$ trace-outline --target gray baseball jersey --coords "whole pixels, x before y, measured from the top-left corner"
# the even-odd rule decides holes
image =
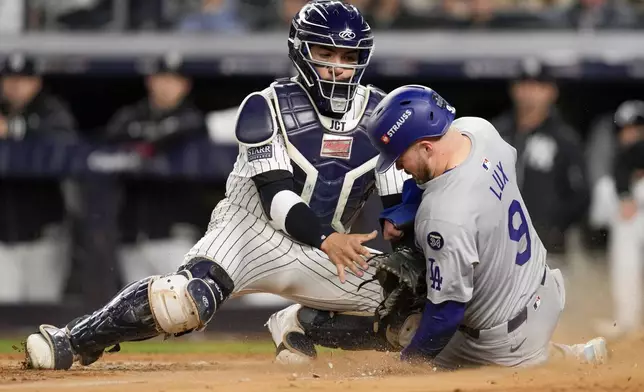
[[[515,166],[516,162],[516,150],[502,139],[492,124],[482,118],[464,117],[454,121],[452,126],[471,139],[472,147],[469,156],[462,164],[421,186],[424,190],[422,202],[416,216],[415,230],[417,243],[423,248],[427,261],[428,297],[434,304],[449,300],[467,303],[463,324],[471,328],[484,329],[491,328],[507,321],[524,309],[537,289],[544,274],[547,252],[535,231],[517,185]]]

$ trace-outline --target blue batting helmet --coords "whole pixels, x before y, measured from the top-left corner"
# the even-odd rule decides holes
[[[371,57],[373,46],[373,35],[369,25],[355,6],[347,4],[341,1],[319,0],[307,3],[293,18],[288,39],[289,56],[297,70],[303,84],[307,89],[318,107],[322,112],[344,113],[348,111],[355,96],[358,86]],[[354,49],[358,51],[358,60],[356,64],[340,64],[312,58],[310,49],[311,45],[318,45],[342,48]],[[322,80],[314,66],[350,68],[354,71],[353,76],[348,80]]]
[[[398,88],[389,93],[376,107],[367,127],[370,141],[380,153],[376,168],[378,172],[386,172],[396,161],[415,141],[427,137],[439,137],[445,134],[454,120],[455,116],[455,109],[437,93],[428,87],[417,85],[407,85]]]

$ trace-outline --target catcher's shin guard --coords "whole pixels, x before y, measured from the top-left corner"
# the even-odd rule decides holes
[[[99,359],[106,348],[124,341],[151,338],[159,334],[150,311],[148,296],[148,289],[153,277],[149,277],[132,283],[119,292],[106,306],[90,315],[83,316],[76,319],[63,328],[58,328],[48,325],[41,325],[38,333],[33,334],[28,337],[25,346],[26,362],[29,367],[36,369],[44,369],[65,370],[70,368],[75,360],[84,365],[89,365]]]
[[[80,317],[69,324],[65,329],[49,328],[40,327],[40,332],[29,337],[26,343],[27,364],[36,369],[58,369],[72,367],[66,357],[57,353],[68,353],[67,344],[71,347],[75,359],[83,365],[88,365],[99,359],[108,347],[115,346],[113,350],[118,351],[120,342],[145,340],[162,334],[179,336],[195,330],[203,329],[212,318],[217,308],[232,292],[234,284],[223,269],[211,260],[199,258],[188,261],[176,274],[150,277],[130,284],[120,292],[105,306],[91,315]]]
[[[394,348],[387,340],[384,331],[378,333],[374,327],[374,317],[368,314],[360,314],[340,313],[318,310],[295,304],[272,315],[266,324],[271,332],[277,351],[276,359],[278,363],[287,364],[297,364],[309,362],[317,357],[315,345],[331,348],[338,348],[346,350],[376,350],[381,351],[390,350]]]
[[[371,314],[347,313],[325,311],[302,307],[297,314],[298,320],[306,335],[317,345],[330,348],[339,348],[345,350],[371,350],[384,351],[392,348],[383,334],[379,333],[374,326],[375,319]]]

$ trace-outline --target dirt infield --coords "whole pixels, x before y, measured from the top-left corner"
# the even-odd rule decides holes
[[[135,391],[139,392],[206,391],[254,391],[263,392],[293,390],[329,391],[348,390],[355,392],[376,390],[385,391],[516,391],[644,391],[644,374],[640,367],[644,365],[644,338],[639,337],[613,343],[610,364],[595,366],[555,362],[543,367],[519,370],[493,368],[444,373],[425,367],[416,367],[400,364],[394,355],[378,353],[324,353],[315,364],[286,368],[272,363],[271,354],[151,354],[147,355],[111,354],[98,363],[86,368],[76,366],[69,371],[56,372],[22,370],[20,362],[22,358],[19,354],[5,355],[0,362],[0,391]]]
[[[407,391],[431,392],[514,391],[556,392],[571,391],[644,391],[644,334],[612,342],[609,346],[611,357],[608,364],[596,367],[588,365],[554,362],[542,367],[521,370],[492,368],[445,373],[433,371],[430,367],[414,367],[399,363],[396,354],[328,352],[323,353],[314,365],[287,368],[274,364],[270,348],[260,353],[220,354],[140,354],[124,353],[108,354],[99,362],[86,368],[75,365],[70,371],[56,372],[25,370],[21,369],[22,354],[0,355],[0,391],[23,391],[144,392],[175,392],[206,391],[221,392],[322,391],[384,391],[388,392]],[[582,342],[595,336],[592,325],[597,318],[610,316],[610,293],[606,285],[605,270],[593,268],[591,264],[583,264],[568,275],[567,306],[554,340],[564,343]]]

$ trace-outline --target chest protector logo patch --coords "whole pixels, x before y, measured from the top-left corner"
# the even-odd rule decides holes
[[[320,154],[321,157],[348,159],[350,159],[353,140],[353,137],[349,136],[342,136],[338,135],[324,134],[323,136],[321,149]]]

